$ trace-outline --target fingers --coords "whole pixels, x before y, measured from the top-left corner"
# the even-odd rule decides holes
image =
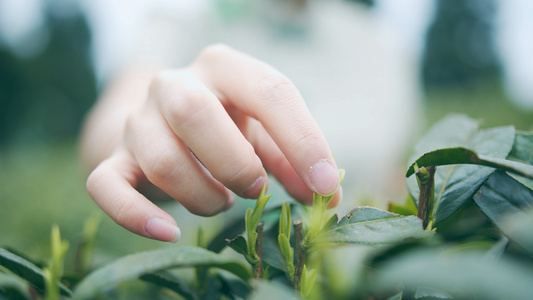
[[[250,142],[256,150],[257,154],[261,157],[264,164],[267,169],[272,170],[271,172],[285,188],[286,190],[291,196],[300,201],[307,204],[312,204],[313,200],[312,192],[305,184],[272,139],[259,122],[255,120],[251,120],[248,127],[247,134],[249,137]],[[336,207],[342,198],[342,189],[340,186],[329,205],[331,207]]]
[[[217,181],[194,156],[189,149],[174,133],[165,121],[154,108],[148,107],[155,104],[148,102],[145,107],[131,115],[127,123],[125,141],[143,173],[149,181],[179,202],[191,212],[198,215],[209,216],[226,209],[232,200],[233,194],[225,188],[223,184]]]
[[[91,197],[115,222],[132,232],[142,236],[163,241],[173,242],[177,242],[181,236],[181,232],[174,219],[147,199],[133,188],[137,183],[136,169],[134,160],[125,152],[121,152],[120,154],[116,154],[104,161],[91,173],[87,181],[87,189]]]
[[[156,102],[161,113],[173,131],[194,154],[212,175],[225,186],[241,196],[249,198],[257,197],[267,177],[266,172],[263,168],[261,161],[226,110],[216,96],[209,91],[203,84],[186,71],[174,71],[160,74],[153,82],[150,95]]]
[[[338,189],[339,183],[338,171],[330,150],[321,132],[306,106],[300,94],[289,80],[271,67],[250,57],[224,46],[215,46],[205,50],[195,63],[193,67],[200,77],[221,99],[237,107],[244,113],[260,121],[308,188],[321,195],[331,195]],[[273,172],[276,170],[268,169]]]

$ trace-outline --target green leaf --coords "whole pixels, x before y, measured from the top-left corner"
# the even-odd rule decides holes
[[[74,291],[74,299],[85,299],[92,298],[98,294],[116,286],[121,283],[135,279],[145,274],[152,273],[172,268],[191,267],[214,267],[223,269],[230,272],[245,281],[253,277],[248,266],[237,260],[227,258],[199,247],[180,247],[178,248],[168,248],[134,254],[123,257],[91,273],[78,285]]]
[[[191,300],[197,299],[196,295],[190,290],[180,278],[169,272],[163,271],[160,272],[147,274],[140,276],[141,280],[163,287],[165,287],[177,293],[186,299]]]
[[[519,245],[533,256],[533,234],[531,234],[531,228],[533,228],[533,209],[530,209],[523,214],[510,215],[506,217],[501,224],[504,231],[510,236],[512,236],[515,241],[519,241]]]
[[[357,207],[344,217],[337,223],[331,226],[328,231],[324,234],[328,241],[340,243],[373,244],[389,244],[398,242],[408,238],[424,238],[432,236],[434,232],[422,230],[422,221],[418,218],[414,216],[402,216],[371,207]]]
[[[460,164],[470,164],[486,166],[508,171],[525,177],[529,179],[533,178],[533,166],[509,160],[494,158],[478,154],[472,150],[460,147],[452,148],[441,149],[426,153],[413,163],[408,170],[406,176],[408,177],[415,173],[414,166],[417,165],[420,167],[437,166]]]
[[[29,287],[28,283],[14,275],[2,273],[0,270],[0,299],[2,299],[3,291],[7,297],[6,299],[32,299],[32,298],[29,292]]]
[[[417,208],[413,200],[409,195],[406,199],[404,204],[394,203],[396,202],[390,202],[388,207],[388,211],[398,214],[406,216],[414,215],[415,217],[417,214]]]
[[[381,292],[396,290],[399,283],[412,287],[422,286],[440,290],[451,295],[456,299],[529,299],[533,293],[533,284],[532,286],[533,270],[526,264],[504,257],[494,260],[486,259],[483,252],[475,251],[459,252],[453,251],[448,253],[433,249],[423,249],[425,250],[410,251],[385,262],[378,266],[380,272],[376,273],[373,282],[374,287]]]
[[[301,295],[306,298],[308,298],[307,297],[311,291],[315,283],[317,274],[317,270],[313,269],[308,272],[307,269],[306,265],[304,265],[302,273],[301,286]]]
[[[262,242],[263,250],[263,255],[262,257],[263,263],[268,265],[274,268],[282,271],[287,272],[287,269],[285,259],[280,249],[278,242],[278,231],[274,226],[263,231],[263,244]]]
[[[518,131],[515,136],[515,140],[510,154],[508,158],[512,160],[518,161],[529,164],[529,165],[533,165],[533,132],[528,132]],[[533,180],[514,174],[509,174],[511,176],[524,185],[533,190]]]
[[[523,240],[521,235],[514,236],[513,231],[508,230],[507,222],[506,218],[511,216],[515,219],[525,215],[527,210],[533,208],[533,191],[529,189],[503,172],[499,171],[493,174],[486,183],[474,197],[474,200],[484,214],[511,240],[516,243],[527,251],[533,254],[533,247],[528,246],[528,239]]]
[[[466,159],[457,148],[464,148],[476,153],[478,157],[502,164],[506,163],[505,159],[511,150],[514,141],[515,131],[513,127],[500,127],[478,131],[478,122],[461,115],[450,115],[431,128],[428,132],[417,144],[413,155],[409,161],[415,163],[423,154],[440,149],[454,148],[452,158],[456,159],[455,155],[459,155],[459,159]],[[466,164],[459,165],[447,165],[438,167],[435,176],[435,202],[433,215],[437,222],[444,220],[460,208],[465,202],[471,198],[494,171],[494,169],[481,166]],[[419,192],[415,177],[410,177],[407,181],[408,189],[415,202],[418,202]],[[442,154],[447,152],[437,152]]]
[[[278,299],[297,300],[302,298],[298,297],[294,291],[286,286],[279,283],[266,281],[258,281],[253,284],[256,285],[256,289],[252,292],[249,299],[252,300],[267,300]]]
[[[244,255],[248,254],[247,242],[246,241],[244,237],[239,235],[233,239],[229,240],[230,239],[227,240],[228,246],[234,250],[238,253]]]
[[[291,228],[291,219],[290,204],[283,202],[281,207],[281,211],[279,223],[279,235],[283,234],[290,238]]]
[[[1,265],[13,273],[25,279],[29,282],[40,291],[43,292],[45,287],[43,270],[38,267],[29,261],[6,250],[0,247],[0,265]],[[59,283],[61,295],[69,296],[73,293],[66,287],[60,283]]]
[[[258,198],[258,199],[252,213],[251,218],[251,227],[252,225],[254,230],[255,230],[260,221],[264,208],[269,199],[270,199],[271,195],[267,195],[260,198]]]

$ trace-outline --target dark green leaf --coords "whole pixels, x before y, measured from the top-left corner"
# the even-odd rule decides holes
[[[528,249],[527,243],[522,241],[519,236],[513,236],[512,232],[508,232],[504,222],[505,217],[512,215],[517,216],[524,215],[526,210],[533,208],[533,191],[529,189],[506,174],[507,173],[497,170],[482,187],[478,193],[474,196],[474,200],[481,210],[508,238],[533,254],[533,248]]]
[[[533,132],[528,132],[518,131],[515,136],[515,140],[510,154],[508,159],[514,160],[533,165]],[[533,190],[533,180],[514,174],[509,174],[514,178],[529,188]]]
[[[472,299],[529,299],[533,293],[533,285],[531,284],[533,276],[533,270],[526,264],[503,257],[496,260],[486,259],[483,252],[474,251],[468,252],[444,252],[433,249],[426,249],[407,253],[390,260],[379,266],[380,272],[376,274],[373,283],[376,289],[383,291],[392,291],[396,289],[399,283],[415,287],[421,286],[434,288],[453,295],[457,299],[463,299],[467,296]]]
[[[98,294],[123,282],[135,279],[144,274],[157,272],[166,269],[182,267],[215,267],[227,270],[245,281],[252,277],[251,273],[248,266],[237,260],[227,258],[199,247],[180,247],[178,248],[169,248],[139,253],[123,257],[108,265],[93,272],[84,279],[76,288],[74,292],[74,298],[79,299],[86,299],[91,298]]]
[[[415,238],[425,238],[433,235],[433,232],[423,230],[421,220],[414,216],[402,216],[371,207],[357,207],[330,228],[325,234],[326,238],[330,241],[340,243],[375,244],[388,244],[398,242],[410,237]]]
[[[513,127],[501,127],[483,130],[478,130],[477,122],[461,115],[451,115],[435,125],[415,146],[415,152],[409,161],[414,162],[424,154],[440,149],[451,148],[464,148],[474,152],[485,160],[498,161],[501,165],[509,153],[514,141],[515,131]],[[463,165],[450,165],[438,167],[435,176],[435,211],[433,214],[438,222],[447,218],[463,205],[466,201],[472,197],[495,169],[475,165],[465,164]],[[410,177],[407,182],[409,191],[417,203],[419,192],[415,177]],[[461,150],[453,149],[453,155],[459,155],[459,160],[466,160],[466,155],[460,153]]]
[[[43,271],[38,267],[29,261],[6,250],[0,247],[0,264],[13,273],[25,279],[38,289],[40,292],[44,291],[44,282]],[[62,295],[69,296],[73,293],[66,287],[63,284],[59,283],[60,290]]]
[[[139,277],[141,280],[155,284],[159,286],[165,287],[174,291],[183,297],[183,298],[192,300],[197,298],[193,292],[188,288],[182,280],[173,274],[169,272],[165,271],[155,273],[145,274]]]
[[[8,298],[5,299],[32,299],[32,298],[29,292],[29,286],[27,282],[16,276],[8,274],[2,273],[0,270],[0,299],[2,299],[2,290]]]
[[[487,156],[479,155],[475,152],[465,148],[459,147],[457,148],[451,148],[441,149],[426,153],[413,163],[408,170],[406,176],[408,177],[414,174],[414,169],[415,163],[419,167],[438,166],[458,164],[472,164],[492,167],[514,173],[526,177],[530,179],[533,178],[533,166],[509,160],[493,158]]]
[[[248,254],[247,243],[244,237],[239,235],[233,239],[229,240],[230,239],[227,240],[228,246],[238,253],[243,255],[247,255]]]
[[[238,235],[242,233],[245,229],[245,225],[244,218],[239,218],[227,226],[215,237],[208,243],[207,249],[214,252],[219,253],[227,246],[228,246],[227,239]]]
[[[286,272],[287,269],[285,264],[285,260],[283,255],[279,247],[278,242],[278,232],[277,227],[273,226],[274,227],[269,228],[263,232],[263,262],[274,268]]]
[[[220,292],[225,295],[226,295],[232,299],[248,299],[248,296],[251,290],[249,286],[241,280],[234,278],[230,278],[221,274],[217,274],[217,278],[219,279],[221,286]]]

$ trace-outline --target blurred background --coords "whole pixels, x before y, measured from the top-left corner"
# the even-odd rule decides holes
[[[409,150],[418,136],[431,124],[450,112],[460,112],[483,121],[483,126],[513,125],[522,130],[533,130],[533,17],[533,2],[525,0],[470,0],[466,1],[420,0],[397,1],[391,0],[270,0],[252,4],[244,0],[151,1],[57,0],[0,0],[0,246],[10,246],[37,257],[47,257],[50,225],[58,223],[65,237],[73,241],[77,239],[87,218],[99,210],[85,192],[85,176],[80,170],[77,157],[77,140],[84,117],[113,75],[135,64],[151,62],[176,67],[187,65],[207,45],[220,41],[264,60],[288,75],[300,90],[331,145],[339,166],[347,169],[345,188],[345,208],[357,204],[377,204],[375,199],[394,200],[405,197],[404,167]],[[97,255],[101,261],[127,253],[167,245],[134,236],[104,216],[97,241]],[[227,215],[207,219],[191,216],[173,203],[163,203],[164,207],[182,224],[223,224]],[[185,242],[194,240],[195,233],[183,235]],[[275,185],[271,192],[286,197]]]

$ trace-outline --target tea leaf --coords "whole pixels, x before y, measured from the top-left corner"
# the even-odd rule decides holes
[[[415,238],[425,238],[433,235],[433,232],[423,230],[421,220],[415,216],[402,216],[371,207],[357,207],[344,217],[337,223],[331,226],[324,235],[328,241],[340,243],[373,244],[390,244],[395,243],[410,237]]]
[[[1,296],[6,296],[5,300],[6,299],[32,299],[29,290],[29,286],[27,282],[17,276],[0,272],[0,299],[5,299]]]
[[[196,295],[186,286],[182,280],[170,272],[163,271],[161,272],[147,274],[140,276],[141,280],[155,284],[172,290],[182,296],[183,298],[192,300],[197,299]]]
[[[390,202],[388,207],[388,211],[398,214],[406,216],[413,215],[417,216],[417,208],[414,203],[413,199],[409,196],[407,196],[407,197],[404,204],[394,203],[396,202]]]
[[[514,219],[525,215],[526,210],[533,208],[533,191],[527,188],[512,178],[502,171],[496,171],[482,187],[478,193],[474,196],[474,200],[484,214],[511,240],[526,250],[533,254],[533,247],[528,246],[528,239],[524,240],[520,235],[515,235],[512,230],[509,230],[505,218],[512,215]]]
[[[265,300],[278,299],[297,300],[302,298],[297,296],[295,292],[286,286],[279,283],[272,282],[266,281],[258,281],[254,283],[257,287],[251,294],[249,300]]]
[[[526,163],[533,166],[533,132],[528,132],[518,131],[515,136],[515,140],[510,154],[509,155],[509,159]],[[514,178],[521,183],[526,186],[533,191],[533,180],[514,174],[509,175]]]
[[[229,246],[238,253],[243,255],[248,253],[248,249],[247,246],[246,241],[243,236],[240,236],[240,235],[231,240],[227,239],[228,246]]]
[[[503,161],[509,153],[514,141],[515,131],[513,127],[500,127],[478,131],[478,125],[476,121],[461,115],[450,115],[439,122],[416,144],[414,154],[409,161],[414,162],[424,154],[440,149],[451,148],[464,148],[474,152],[485,159],[498,160]],[[465,164],[463,165],[447,165],[437,168],[435,176],[435,203],[433,215],[438,223],[450,216],[478,191],[482,185],[494,171],[494,169],[475,165]],[[407,182],[409,191],[416,203],[419,193],[416,178],[410,177]],[[467,159],[460,155],[460,150],[455,149],[453,159]],[[454,156],[459,153],[459,158]]]
[[[533,256],[533,236],[531,233],[531,228],[533,228],[533,209],[530,209],[523,214],[507,215],[504,219],[501,226],[503,231],[510,236],[513,237],[514,241],[519,241],[519,245],[524,249],[529,252],[530,255]]]
[[[123,257],[89,274],[75,289],[74,294],[74,299],[84,299],[91,298],[108,289],[116,286],[121,283],[135,279],[145,274],[152,273],[172,268],[191,267],[214,267],[223,269],[230,272],[245,281],[253,277],[247,266],[240,261],[227,258],[202,248],[194,247],[181,247],[179,248],[168,248],[139,253]]]
[[[478,154],[472,150],[460,147],[455,148],[441,149],[426,153],[413,163],[408,170],[406,176],[408,177],[415,173],[414,170],[416,164],[420,167],[451,165],[456,164],[470,164],[479,165],[496,168],[526,177],[531,180],[533,177],[533,166],[509,160],[494,158]]]
[[[406,286],[416,287],[421,286],[440,290],[454,296],[454,299],[529,299],[533,293],[533,286],[531,282],[533,272],[527,265],[505,257],[498,259],[486,259],[483,252],[477,251],[458,252],[454,251],[445,252],[433,249],[410,251],[384,263],[378,266],[380,270],[373,281],[374,287],[380,291],[395,291],[400,281]]]
[[[0,265],[1,265],[13,273],[25,279],[40,291],[44,291],[45,284],[43,270],[27,260],[8,251],[0,247]],[[66,287],[63,284],[59,283],[61,295],[69,296],[73,293]]]

